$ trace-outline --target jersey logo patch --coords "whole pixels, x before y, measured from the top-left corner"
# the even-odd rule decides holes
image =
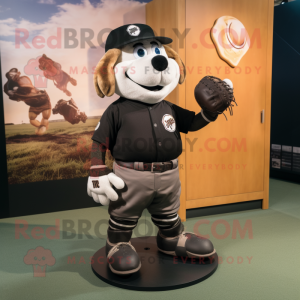
[[[170,132],[174,132],[176,129],[176,124],[174,119],[172,115],[166,114],[165,114],[162,119],[162,123],[165,129]]]
[[[135,25],[131,25],[127,27],[127,32],[132,36],[138,36],[140,33],[141,32],[139,27]]]
[[[100,123],[99,121],[95,129],[96,130],[99,128],[100,124]]]

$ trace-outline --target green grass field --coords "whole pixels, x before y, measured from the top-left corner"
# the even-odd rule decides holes
[[[90,132],[94,131],[95,128],[99,120],[97,119],[87,119],[85,124],[81,122],[78,124],[73,125],[65,121],[57,122],[50,122],[49,124],[49,128],[46,135],[49,134],[79,134],[87,131]],[[29,124],[23,124],[21,125],[6,125],[5,128],[6,134],[6,138],[12,137],[18,135],[34,135],[35,133],[35,127]]]
[[[88,119],[85,123],[81,123],[74,125],[64,121],[60,122],[54,122],[49,124],[49,129],[45,135],[41,136],[35,135],[35,128],[31,125],[27,124],[21,125],[6,125],[6,141],[8,172],[9,184],[15,184],[40,181],[64,179],[82,177],[87,177],[90,166],[90,149],[92,142],[91,138],[99,119]],[[112,167],[112,158],[108,153],[107,160],[107,166]]]

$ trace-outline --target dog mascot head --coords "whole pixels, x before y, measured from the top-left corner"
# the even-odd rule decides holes
[[[132,100],[135,100],[153,104],[161,101],[174,90],[178,83],[184,82],[186,72],[185,67],[178,54],[170,47],[165,45],[171,43],[172,39],[164,37],[156,37],[151,27],[144,24],[131,24],[122,26],[112,31],[108,36],[105,48],[106,53],[99,62],[95,70],[94,77],[94,83],[97,94],[102,98],[106,96],[110,97],[115,93],[122,97]]]

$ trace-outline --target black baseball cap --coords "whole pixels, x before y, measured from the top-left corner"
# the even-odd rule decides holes
[[[162,44],[168,44],[172,43],[172,39],[167,37],[155,36],[153,29],[149,26],[145,24],[128,24],[117,28],[111,31],[108,36],[106,41],[105,48],[105,52],[111,49],[115,48],[119,48],[131,43],[137,41],[153,38],[157,40]]]

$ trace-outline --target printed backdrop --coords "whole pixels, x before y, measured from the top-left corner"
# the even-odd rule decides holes
[[[103,112],[110,103],[117,99],[117,95],[102,99],[97,96],[92,81],[94,68],[104,53],[104,43],[109,32],[120,25],[131,23],[145,23],[145,3],[150,1],[120,0],[105,0],[101,1],[83,0],[11,0],[0,6],[1,71],[3,86],[8,174],[10,184],[62,179],[87,176],[90,165],[90,156],[91,136]]]

